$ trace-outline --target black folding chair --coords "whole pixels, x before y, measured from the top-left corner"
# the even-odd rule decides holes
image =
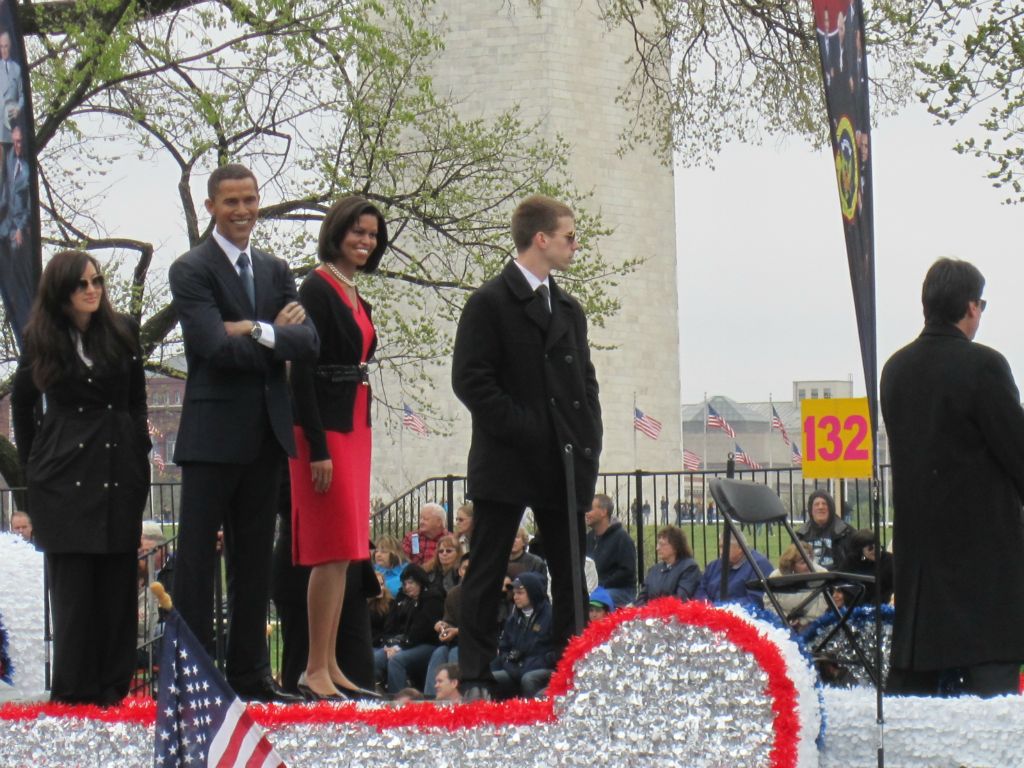
[[[777,494],[767,486],[752,482],[725,478],[713,478],[710,482],[710,491],[726,524],[722,556],[727,557],[730,536],[735,539],[758,577],[747,582],[748,587],[762,589],[773,608],[787,626],[791,618],[820,595],[839,621],[811,650],[815,654],[822,652],[839,632],[844,633],[857,660],[843,660],[863,667],[873,683],[878,684],[878,674],[861,643],[848,624],[854,609],[868,592],[867,587],[875,581],[873,576],[832,571],[817,572],[789,520],[787,512]],[[742,531],[741,525],[777,524],[786,530],[808,568],[808,573],[769,577],[757,563]],[[808,596],[788,614],[779,601],[775,593],[794,592],[808,590]],[[853,597],[842,610],[833,598],[833,590],[840,588]]]

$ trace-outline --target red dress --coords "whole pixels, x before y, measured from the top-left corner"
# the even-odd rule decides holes
[[[356,392],[352,431],[345,433],[329,430],[325,432],[328,451],[332,461],[332,481],[326,493],[317,493],[313,490],[309,444],[301,427],[294,427],[297,457],[289,460],[293,529],[292,554],[295,565],[312,566],[336,561],[367,559],[369,555],[370,478],[372,445],[372,431],[363,414],[367,413],[370,387],[359,385]],[[331,276],[318,270],[318,274],[336,291],[345,305],[351,310],[362,335],[362,362],[366,362],[375,333],[371,320],[358,302],[354,309],[343,287]]]

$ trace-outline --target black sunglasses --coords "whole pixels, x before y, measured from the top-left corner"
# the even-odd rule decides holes
[[[76,288],[77,291],[86,291],[90,286],[94,288],[102,288],[104,285],[104,277],[101,275],[96,275],[90,279],[92,280],[80,279],[77,281]]]

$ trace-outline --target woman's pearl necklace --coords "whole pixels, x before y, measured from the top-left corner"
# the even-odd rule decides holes
[[[326,265],[335,277],[343,284],[356,290],[356,280],[345,275],[331,262],[325,262]]]

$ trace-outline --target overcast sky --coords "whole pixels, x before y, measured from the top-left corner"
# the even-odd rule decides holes
[[[699,402],[705,395],[724,395],[740,401],[790,398],[794,379],[844,379],[853,374],[855,396],[865,391],[834,171],[830,155],[792,139],[780,144],[726,147],[714,168],[676,169],[681,390],[683,403]],[[888,356],[917,335],[921,330],[920,285],[928,266],[941,255],[971,260],[985,274],[988,305],[976,340],[1000,350],[1008,359],[1019,387],[1024,379],[1024,295],[1024,269],[1020,244],[1024,229],[1024,207],[1001,205],[1005,193],[990,186],[985,161],[956,154],[951,147],[964,130],[933,125],[923,108],[914,104],[898,117],[885,120],[872,131],[879,371]]]

